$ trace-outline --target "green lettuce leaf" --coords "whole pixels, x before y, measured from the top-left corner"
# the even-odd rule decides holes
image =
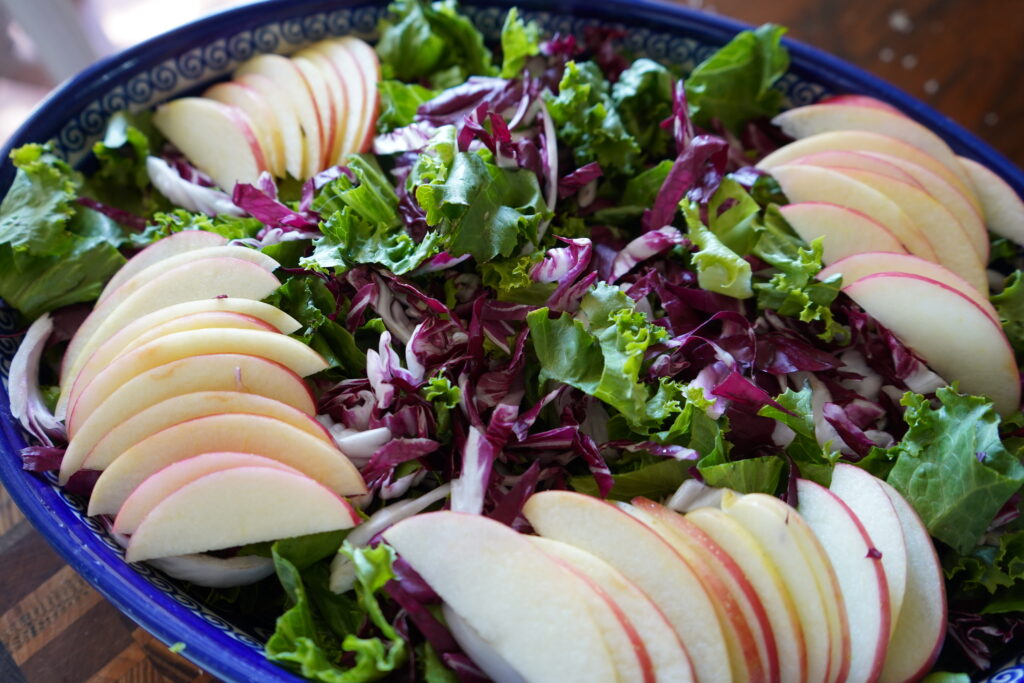
[[[425,260],[438,252],[440,235],[431,232],[419,243],[415,242],[405,229],[398,212],[398,199],[394,189],[374,158],[368,155],[355,155],[349,158],[348,167],[356,177],[355,181],[343,174],[323,188],[314,200],[313,208],[326,218],[320,226],[324,236],[315,240],[313,253],[299,262],[302,267],[322,272],[340,272],[362,264],[379,264],[399,275],[415,269]]]
[[[558,283],[540,283],[533,280],[530,276],[531,269],[544,258],[546,252],[539,250],[523,256],[514,256],[507,259],[496,259],[480,265],[479,270],[483,284],[495,291],[499,300],[510,301],[535,305],[542,305],[554,291]]]
[[[519,16],[517,8],[513,7],[508,11],[501,33],[501,42],[503,61],[500,76],[507,79],[516,78],[523,69],[528,58],[540,53],[540,30],[536,22],[525,23]]]
[[[309,275],[291,275],[280,286],[263,301],[280,309],[297,320],[303,326],[292,336],[307,344],[323,356],[329,367],[328,374],[333,377],[359,377],[365,374],[366,354],[358,345],[353,335],[333,318],[337,312],[344,319],[344,311],[340,311],[334,296],[321,278]]]
[[[611,98],[625,128],[649,158],[664,158],[670,155],[672,135],[660,126],[661,122],[669,118],[673,111],[673,86],[676,79],[667,68],[652,60],[642,58],[634,61],[619,77],[612,89]]]
[[[597,64],[590,62],[578,63],[571,61],[567,63],[556,97],[549,92],[544,93],[546,105],[556,128],[558,140],[572,149],[575,164],[579,166],[595,161],[599,162],[606,175],[628,175],[637,172],[642,149],[626,128],[609,93],[610,87]]]
[[[376,46],[384,78],[405,81],[419,81],[425,78],[433,89],[442,89],[461,84],[471,75],[493,76],[498,73],[492,62],[491,52],[486,47],[482,36],[469,19],[459,13],[457,3],[452,0],[445,0],[429,3],[422,0],[397,0],[389,6],[389,17],[382,20],[379,28],[380,38]]]
[[[739,133],[743,125],[751,119],[772,116],[779,111],[782,101],[782,93],[771,86],[785,73],[789,65],[789,53],[780,43],[786,28],[771,24],[766,24],[754,30],[741,32],[725,46],[695,68],[684,82],[691,116],[697,125],[708,128],[715,119],[735,133]]]
[[[614,484],[607,497],[611,500],[630,501],[636,497],[641,496],[657,500],[671,495],[686,479],[690,478],[689,469],[693,463],[667,458],[656,458],[650,456],[640,461],[641,465],[628,471],[614,473],[612,477]],[[601,497],[597,482],[591,474],[572,477],[568,482],[575,491],[596,497]]]
[[[455,155],[447,172],[440,181],[419,185],[415,191],[416,200],[426,213],[427,223],[442,233],[449,252],[456,256],[469,253],[481,264],[498,256],[509,257],[516,246],[525,241],[536,242],[538,226],[549,215],[535,174],[527,169],[499,167],[476,152],[460,152]]]
[[[1015,351],[1019,354],[1024,353],[1024,279],[1020,270],[1016,270],[1005,281],[1003,290],[997,294],[991,295],[991,301],[999,314],[1003,329]]]
[[[799,391],[787,390],[773,399],[781,408],[770,405],[763,406],[758,414],[778,421],[793,431],[794,437],[785,450],[799,470],[800,476],[826,486],[830,483],[832,467],[840,455],[838,451],[832,451],[820,445],[815,434],[814,416],[812,409],[812,391],[810,385],[806,385]]]
[[[718,236],[702,223],[699,216],[699,208],[694,204],[684,202],[682,206],[687,222],[687,234],[690,239],[699,249],[692,257],[692,262],[697,271],[699,286],[704,289],[740,299],[749,298],[754,295],[752,287],[752,272],[750,264],[738,254],[725,245]]]
[[[329,568],[326,562],[316,563],[301,572],[279,544],[272,548],[275,568],[291,606],[277,621],[276,630],[265,646],[266,657],[309,679],[326,683],[360,683],[384,678],[404,663],[408,655],[405,642],[384,616],[377,597],[385,584],[395,577],[392,567],[395,555],[390,547],[382,544],[372,549],[354,548],[345,543],[339,551],[351,558],[356,569],[356,599],[331,593],[328,588]],[[376,637],[360,637],[358,633],[364,620],[368,620],[380,635]],[[344,653],[354,653],[355,664],[344,670],[339,664]]]
[[[93,198],[105,204],[119,208],[144,218],[149,218],[158,211],[167,211],[173,208],[169,201],[151,186],[145,160],[155,150],[159,150],[164,139],[152,124],[150,113],[130,114],[123,111],[114,114],[108,123],[103,140],[94,144],[92,151],[98,163],[98,168],[84,183],[82,194]]]
[[[256,218],[220,215],[212,217],[199,213],[191,213],[183,209],[174,209],[167,212],[158,212],[152,216],[151,222],[143,232],[132,235],[130,239],[133,246],[143,247],[177,232],[188,230],[201,230],[218,234],[230,240],[251,238],[256,236],[264,226]]]
[[[930,533],[962,554],[970,551],[979,541],[994,517],[1010,497],[1024,486],[1024,468],[1017,454],[1008,452],[1000,440],[999,432],[1000,420],[990,401],[984,398],[959,394],[952,388],[942,388],[935,393],[942,405],[934,409],[923,396],[907,392],[901,402],[909,429],[903,440],[889,450],[889,457],[896,461],[887,479],[910,503],[922,518]]]
[[[594,221],[600,224],[605,223],[621,226],[632,225],[639,227],[639,222],[645,210],[649,209],[655,202],[657,195],[674,164],[674,160],[666,159],[628,179],[620,197],[614,193],[614,188],[620,187],[622,183],[607,183],[602,186],[603,198],[610,199],[614,205],[594,213]]]
[[[382,80],[377,86],[380,97],[380,113],[377,120],[377,133],[385,133],[411,124],[420,105],[436,96],[438,91],[427,88],[415,83],[404,83],[398,80]]]
[[[121,228],[103,215],[75,203],[82,181],[81,176],[42,145],[28,145],[13,151],[11,156],[17,170],[12,186],[0,206],[0,297],[30,320],[62,306],[96,299],[105,283],[126,261],[117,248],[125,240]]]

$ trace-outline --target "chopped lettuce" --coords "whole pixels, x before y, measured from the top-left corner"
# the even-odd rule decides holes
[[[513,7],[508,11],[501,33],[501,42],[503,61],[500,76],[507,79],[517,77],[523,69],[528,58],[540,53],[540,30],[536,22],[525,23],[519,16],[517,8]]]
[[[1019,453],[1009,452],[1000,440],[999,429],[1001,420],[989,400],[979,397],[959,394],[952,388],[942,388],[935,393],[942,405],[934,409],[924,397],[911,393],[905,394],[901,402],[909,429],[903,440],[888,451],[888,456],[896,461],[887,479],[913,506],[932,535],[961,553],[967,553],[978,543],[991,521],[1011,496],[1018,492],[1024,484],[1024,470]]]
[[[636,59],[621,75],[612,88],[611,98],[625,128],[649,157],[662,158],[669,156],[672,137],[660,124],[673,114],[673,87],[676,79],[667,68],[649,58]]]
[[[1017,354],[1024,354],[1024,279],[1020,270],[1016,270],[1005,281],[1003,290],[997,294],[991,295],[991,300],[999,314],[1004,332]]]
[[[377,87],[380,97],[380,112],[377,119],[377,133],[385,133],[411,124],[420,105],[437,95],[437,91],[427,88],[415,83],[404,83],[398,80],[391,79],[379,82]]]
[[[780,43],[786,28],[772,24],[765,24],[754,30],[741,32],[725,46],[695,68],[685,81],[686,91],[691,116],[696,124],[706,128],[717,120],[736,134],[746,122],[755,118],[772,116],[778,112],[782,103],[782,93],[771,87],[789,68],[789,53]]]

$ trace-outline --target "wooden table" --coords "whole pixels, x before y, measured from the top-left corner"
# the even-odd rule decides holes
[[[1024,89],[1020,74],[1024,71],[1024,0],[706,0],[693,0],[683,3],[754,23],[773,21],[790,26],[790,36],[827,50],[865,68],[927,102],[991,143],[1019,165],[1024,165]],[[5,493],[0,489],[0,681],[37,683],[95,681],[194,681],[211,679],[140,629],[97,594],[60,559],[22,517]]]

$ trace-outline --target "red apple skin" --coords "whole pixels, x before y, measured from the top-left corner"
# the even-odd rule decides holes
[[[819,101],[819,104],[826,104],[845,105],[862,106],[884,110],[895,114],[904,115],[900,110],[880,100],[869,96],[853,94],[842,94],[827,97]]]
[[[342,39],[359,64],[363,72],[363,81],[366,94],[366,102],[362,124],[364,128],[364,136],[361,143],[357,140],[357,148],[360,153],[370,153],[376,130],[376,123],[379,115],[380,101],[379,93],[377,86],[381,79],[381,69],[379,59],[375,50],[363,41],[352,38]]]

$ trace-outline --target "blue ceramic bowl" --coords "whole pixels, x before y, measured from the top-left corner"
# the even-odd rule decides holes
[[[110,115],[122,109],[142,110],[220,79],[253,54],[268,52],[288,53],[325,36],[352,34],[371,40],[386,4],[353,0],[269,0],[220,14],[175,30],[93,65],[58,89],[37,109],[0,154],[0,197],[7,191],[15,172],[8,158],[10,149],[26,143],[54,140],[59,153],[72,163],[80,163],[101,134]],[[25,514],[70,565],[122,611],[165,643],[184,643],[183,655],[216,677],[233,681],[298,680],[264,659],[260,646],[265,634],[256,627],[246,627],[197,602],[159,572],[145,565],[124,564],[122,551],[85,512],[81,501],[58,490],[52,478],[33,476],[21,470],[18,450],[26,445],[24,434],[11,417],[6,391],[0,397],[0,480]],[[736,22],[672,6],[625,0],[520,0],[516,3],[527,18],[537,20],[545,30],[582,35],[586,26],[610,25],[627,29],[626,46],[635,53],[689,69],[745,27]],[[832,93],[864,93],[889,102],[941,135],[958,154],[978,159],[1005,178],[1018,193],[1024,194],[1024,174],[996,151],[939,113],[874,77],[820,51],[789,41],[793,68],[779,85],[792,106],[810,103]],[[463,0],[464,7],[489,38],[497,39],[508,3],[491,0]],[[17,341],[0,337],[0,372],[5,382]],[[0,331],[13,331],[12,315],[0,310]],[[1022,680],[1024,668],[1001,673],[998,680]]]

